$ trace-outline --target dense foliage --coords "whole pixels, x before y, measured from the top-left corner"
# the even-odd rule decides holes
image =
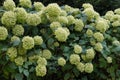
[[[44,80],[69,80],[73,79],[78,80],[78,79],[85,80],[96,80],[94,79],[103,80],[119,80],[120,78],[120,50],[120,8],[116,9],[113,11],[108,11],[104,16],[100,16],[98,12],[96,12],[91,4],[87,3],[83,4],[81,9],[72,7],[67,5],[60,6],[56,3],[51,3],[46,6],[39,2],[35,2],[33,3],[29,0],[20,0],[18,5],[15,4],[13,0],[6,0],[3,5],[0,9],[0,67],[1,69],[0,74],[0,78],[6,80]]]

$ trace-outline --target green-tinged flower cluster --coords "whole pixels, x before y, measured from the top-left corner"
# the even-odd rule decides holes
[[[31,0],[19,0],[20,5],[23,7],[27,8],[31,8],[32,7],[32,3]]]
[[[33,4],[36,11],[41,11],[44,7],[44,5],[40,2],[34,2],[34,4]]]
[[[22,57],[16,57],[18,58],[14,58],[16,59],[14,60],[16,65],[21,66],[22,66],[24,62],[24,58]]]
[[[100,52],[104,49],[103,48],[102,44],[98,42],[97,44],[96,42],[94,49],[95,47],[95,50]]]
[[[21,7],[21,8],[18,7],[14,9],[14,11],[16,15],[17,19],[17,23],[25,23],[26,22],[27,14],[26,10],[25,9]]]
[[[66,42],[67,39],[69,35],[69,30],[67,28],[65,29],[61,27],[60,27],[56,29],[55,32],[55,37],[58,41],[62,42]],[[66,29],[67,29],[67,30],[66,31]]]
[[[43,40],[41,36],[34,36],[34,41],[35,45],[41,45],[43,42]]]
[[[80,62],[76,65],[77,69],[81,72],[84,72],[85,68],[85,67],[84,63]]]
[[[20,36],[24,34],[24,29],[22,25],[14,25],[16,26],[12,28],[12,33],[17,36]]]
[[[114,14],[115,13],[120,15],[120,8],[118,8],[114,10]]]
[[[27,16],[26,21],[28,25],[32,26],[36,26],[41,23],[41,18],[36,14],[32,14],[31,13],[27,14]]]
[[[21,55],[25,55],[27,52],[28,51],[21,46],[20,46],[16,49],[18,50],[18,54]]]
[[[91,49],[87,49],[86,52],[86,59],[89,60],[95,59],[94,58],[95,56],[95,52],[93,48],[89,48]]]
[[[34,39],[32,37],[26,36],[24,37],[23,37],[22,41],[22,45],[24,49],[32,49],[34,46]]]
[[[52,22],[50,25],[50,28],[53,32],[58,28],[63,26],[58,22]]]
[[[76,19],[74,22],[75,26],[74,28],[76,32],[77,31],[81,32],[83,30],[84,24],[82,20],[80,19]]]
[[[112,43],[113,45],[118,46],[120,45],[120,42],[118,40],[114,40]]]
[[[94,33],[93,37],[94,35],[94,37],[97,41],[102,42],[104,39],[104,37],[102,33],[98,32],[97,32],[95,33]]]
[[[47,64],[47,60],[45,58],[39,57],[37,61],[38,66],[39,65],[43,65],[46,66]]]
[[[16,36],[12,36],[11,38],[11,42],[18,41],[20,41],[20,38]]]
[[[4,4],[3,2],[3,7],[7,10],[13,10],[16,6],[13,0],[5,0]]]
[[[86,33],[88,37],[92,37],[93,35],[93,31],[90,29],[89,28],[86,32]]]
[[[111,20],[112,16],[113,18],[114,12],[113,11],[110,11],[106,12],[106,13],[104,17],[105,19],[110,20]]]
[[[74,24],[75,20],[75,19],[72,15],[68,15],[70,16],[67,16],[68,21],[68,25]]]
[[[47,71],[46,66],[42,65],[37,65],[35,71],[36,69],[36,74],[37,76],[41,76],[42,77],[46,75]]]
[[[103,20],[99,20],[98,22],[97,20],[96,26],[95,26],[97,30],[99,30],[101,32],[105,32],[107,30],[108,26],[107,22],[106,22]]]
[[[88,73],[92,73],[93,71],[93,64],[91,63],[86,63],[85,66],[85,72]]]
[[[8,34],[8,32],[6,28],[2,26],[0,26],[0,41],[3,40],[5,40],[7,38]]]
[[[66,64],[66,60],[62,57],[61,56],[58,60],[58,65],[63,66]]]
[[[45,48],[42,52],[42,57],[44,57],[46,59],[50,59],[52,56],[52,54],[50,50],[46,49]]]
[[[10,47],[9,49],[8,47],[7,53],[6,53],[9,57],[12,61],[13,60],[17,57],[17,49],[14,47]]]
[[[79,55],[75,54],[71,54],[69,59],[71,64],[77,65],[80,61],[81,60]]]
[[[91,8],[93,9],[93,6],[92,5],[88,3],[84,3],[82,6],[84,9]]]
[[[106,59],[108,63],[112,63],[112,57],[107,57]]]
[[[61,46],[60,45],[59,42],[54,42],[54,46],[57,47]]]
[[[67,17],[63,16],[59,16],[58,19],[58,21],[62,24],[68,24],[68,20]]]
[[[82,47],[81,46],[76,44],[75,46],[74,44],[74,52],[78,54],[82,52]]]
[[[17,21],[15,13],[12,11],[6,11],[3,15],[1,19],[2,24],[8,27],[11,27],[15,25],[16,23],[16,19]]]
[[[61,11],[61,9],[58,4],[54,3],[52,3],[48,5],[45,10],[46,14],[51,17],[56,17],[60,15]]]

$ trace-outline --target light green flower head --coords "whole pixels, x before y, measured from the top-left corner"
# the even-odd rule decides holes
[[[93,31],[90,29],[89,28],[86,32],[86,33],[88,37],[92,37],[93,35]]]
[[[75,26],[75,28],[74,26],[75,31],[81,32],[83,30],[84,24],[82,20],[80,19],[76,19],[74,22]]]
[[[47,71],[46,66],[42,65],[37,65],[35,69],[36,71],[36,76],[38,76],[42,77],[46,75]]]
[[[115,21],[120,21],[120,15],[116,14],[112,16],[110,21],[114,22]]]
[[[31,8],[32,7],[32,3],[31,0],[19,0],[20,5],[23,7],[27,8]]]
[[[2,40],[6,40],[7,36],[8,36],[8,32],[6,28],[2,26],[0,26],[0,42]]]
[[[67,17],[63,16],[59,16],[58,19],[58,21],[62,24],[68,24],[68,20]]]
[[[61,9],[58,4],[54,3],[49,4],[46,8],[45,11],[46,12],[48,16],[52,17],[56,17],[60,15],[61,11]]]
[[[95,59],[94,58],[95,56],[95,52],[93,48],[89,48],[91,49],[87,49],[86,52],[86,59],[89,60]]]
[[[74,44],[74,52],[78,54],[82,52],[82,47],[81,46],[76,44],[75,46]]]
[[[93,71],[93,64],[91,63],[86,63],[85,66],[85,72],[88,73],[92,73]]]
[[[96,15],[95,11],[91,8],[87,8],[82,12],[87,15],[88,19],[89,20],[90,20],[96,16]]]
[[[24,62],[24,61],[23,57],[16,57],[18,58],[14,58],[16,59],[14,60],[16,65],[18,66],[22,66]]]
[[[80,61],[81,60],[79,55],[75,54],[71,54],[70,56],[70,60],[69,58],[71,64],[77,65]]]
[[[11,11],[6,11],[3,15],[1,19],[2,24],[3,24],[8,27],[11,27],[15,25],[16,23],[16,19],[17,21],[15,13]]]
[[[45,48],[42,52],[42,57],[44,57],[46,59],[50,59],[52,56],[52,54],[50,50],[46,49]]]
[[[60,16],[67,16],[67,12],[65,10],[61,10]]]
[[[16,49],[18,50],[18,54],[21,55],[25,55],[27,52],[28,51],[21,46],[20,46]]]
[[[34,46],[34,39],[33,38],[28,36],[24,36],[22,40],[22,44],[23,48],[27,50],[28,49],[32,49]]]
[[[75,20],[75,19],[72,15],[68,15],[70,16],[67,16],[68,21],[68,25],[74,24]]]
[[[58,60],[58,65],[63,66],[66,64],[66,60],[62,57],[61,56]]]
[[[120,21],[114,21],[112,24],[113,27],[117,27],[120,26]]]
[[[80,62],[76,65],[77,68],[80,72],[84,72],[84,69],[85,65],[81,62]]]
[[[27,16],[26,20],[27,24],[32,26],[36,26],[41,23],[41,19],[37,14],[33,14],[29,13]]]
[[[26,22],[27,14],[26,10],[25,9],[21,7],[21,8],[18,7],[14,9],[14,11],[16,15],[17,19],[17,23],[25,23]]]
[[[100,52],[104,49],[103,48],[102,44],[98,42],[98,43],[95,44],[95,50],[99,52]]]
[[[38,66],[39,65],[43,65],[46,66],[47,64],[47,60],[45,58],[39,57],[37,61]]]
[[[11,38],[11,42],[18,41],[20,41],[20,38],[16,36],[12,36]]]
[[[20,36],[24,34],[24,29],[22,25],[14,25],[16,26],[12,28],[12,33],[17,36]]]
[[[64,9],[68,14],[68,12],[72,12],[73,10],[73,8],[71,6],[67,5],[66,6],[65,4]]]
[[[59,47],[60,43],[59,45],[59,42],[54,42],[54,46],[57,47]]]
[[[60,27],[61,28],[57,28],[55,31],[55,37],[58,41],[63,42],[65,42],[67,39],[69,35],[69,34],[64,28]]]
[[[3,7],[7,10],[13,10],[16,6],[13,0],[5,0],[3,4]]]
[[[111,20],[112,16],[113,18],[114,12],[113,11],[110,11],[106,12],[106,13],[104,17],[105,19],[110,20]]]
[[[60,27],[62,27],[62,25],[58,22],[53,22],[50,24],[50,28],[54,33],[56,29]]]
[[[10,47],[10,49],[9,47],[6,54],[9,56],[10,59],[15,59],[17,56],[17,49],[14,47]]]
[[[115,13],[120,15],[120,8],[118,8],[114,10],[114,14]]]
[[[34,36],[34,41],[35,45],[41,45],[43,42],[43,40],[41,36]]]
[[[37,13],[41,19],[41,23],[46,24],[47,24],[48,21],[47,16],[44,11],[44,10],[38,12]]]
[[[33,4],[36,11],[41,11],[44,7],[44,5],[40,2],[34,2],[34,4]]]
[[[104,20],[101,20],[97,21],[95,28],[101,32],[105,32],[107,30],[108,26],[107,22],[104,21]]]
[[[106,59],[108,63],[112,63],[112,57],[107,57]]]
[[[112,43],[113,45],[118,46],[120,45],[120,42],[118,40],[114,40]]]
[[[85,9],[90,8],[94,9],[93,8],[93,6],[89,3],[85,3],[81,6]]]
[[[104,37],[102,33],[98,32],[97,32],[95,33],[94,33],[93,37],[94,35],[94,37],[97,41],[102,42],[104,39]]]

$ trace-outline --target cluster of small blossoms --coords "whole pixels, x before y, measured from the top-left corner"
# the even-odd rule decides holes
[[[69,46],[68,43],[70,42],[69,40],[71,36],[71,33],[74,37],[73,33],[78,34],[79,32],[79,39],[82,39],[84,35],[86,37],[85,38],[89,39],[87,43],[86,42],[84,47],[81,43],[77,43],[77,41],[75,40],[71,40],[76,43],[74,45],[73,44],[71,49],[73,53],[71,54],[67,53],[70,55],[68,60],[63,54],[57,55],[59,59],[56,59],[58,65],[62,67],[63,67],[69,63],[74,66],[81,72],[92,73],[94,69],[93,66],[92,62],[95,57],[95,54],[103,51],[103,43],[105,39],[104,34],[110,27],[109,28],[110,22],[114,28],[120,26],[120,9],[116,9],[113,13],[113,11],[109,11],[104,15],[106,16],[102,17],[96,12],[91,4],[87,3],[86,3],[82,5],[84,11],[80,11],[78,8],[74,8],[70,6],[66,5],[65,6],[61,8],[57,3],[51,3],[46,6],[45,6],[40,2],[34,2],[32,6],[32,4],[31,0],[19,0],[19,3],[20,7],[16,7],[16,6],[13,0],[6,0],[3,4],[4,9],[6,10],[3,14],[1,18],[1,25],[3,25],[4,26],[0,26],[0,41],[6,40],[10,40],[10,44],[12,43],[19,42],[19,46],[9,47],[8,49],[6,53],[6,54],[10,59],[13,62],[18,66],[22,66],[29,58],[29,61],[34,63],[34,61],[36,65],[35,69],[37,77],[38,76],[44,77],[47,73],[47,65],[49,60],[54,57],[54,53],[59,52],[61,53],[63,51],[57,51],[56,47],[61,49],[61,45],[65,44],[65,45]],[[53,45],[51,46],[54,46],[56,50],[49,48],[46,41],[51,37],[54,38]],[[80,13],[80,15],[84,14],[88,17],[87,18],[86,22],[81,18],[77,18]],[[116,46],[120,45],[120,42],[117,40],[115,40],[111,43]],[[106,59],[108,63],[112,63],[112,57],[108,56]],[[48,33],[46,29],[50,29],[51,32],[53,36],[50,35],[46,37],[46,33]],[[41,29],[35,32],[32,29]],[[88,49],[88,46],[86,49],[86,45],[90,45]],[[90,27],[91,28],[86,27],[89,25]],[[40,50],[42,52],[40,52],[36,50]],[[44,24],[46,26],[43,28]],[[33,52],[35,54],[32,54],[32,50]],[[34,10],[32,11],[29,10]],[[82,37],[81,35],[82,32]]]

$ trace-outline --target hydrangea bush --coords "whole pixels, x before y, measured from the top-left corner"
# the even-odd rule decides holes
[[[15,5],[14,0],[5,0],[2,7],[0,9],[0,14],[1,12],[0,19],[0,65],[1,69],[0,74],[1,74],[0,78],[8,79],[23,80],[23,79],[30,80],[49,80],[47,79],[56,80],[69,80],[73,79],[78,80],[78,79],[85,80],[93,80],[97,78],[100,80],[119,80],[120,70],[120,53],[120,10],[119,8],[114,11],[108,11],[104,16],[100,16],[99,12],[96,12],[91,4],[87,3],[83,4],[81,9],[72,7],[67,5],[61,6],[55,3],[51,3],[45,7],[41,2],[35,2],[33,3],[29,0],[19,0],[19,6]]]

